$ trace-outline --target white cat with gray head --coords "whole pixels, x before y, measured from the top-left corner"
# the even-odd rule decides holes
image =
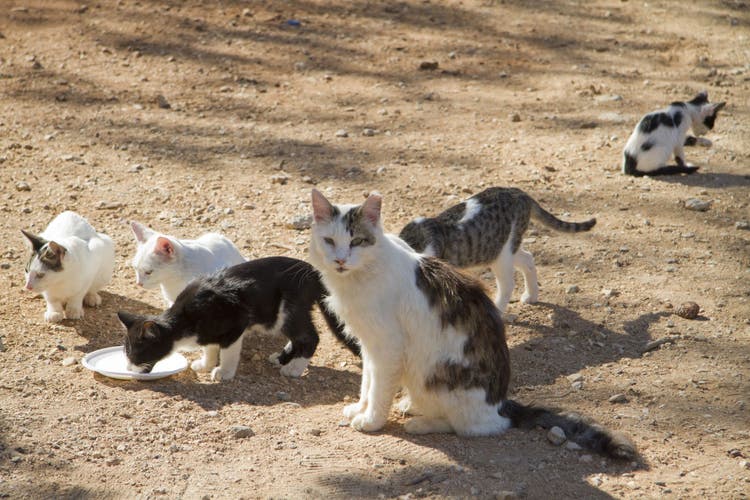
[[[236,246],[225,236],[215,233],[207,233],[194,240],[178,238],[155,231],[133,220],[131,228],[137,242],[137,251],[132,263],[136,273],[136,283],[148,289],[160,286],[166,305],[171,306],[179,294],[189,282],[196,278],[245,261]]]
[[[582,446],[612,457],[633,458],[637,453],[629,440],[577,416],[521,404],[506,398],[510,378],[510,361],[501,314],[476,280],[464,275],[439,259],[418,254],[397,237],[384,232],[381,220],[381,196],[372,193],[362,205],[333,205],[319,192],[313,189],[312,198],[314,221],[311,233],[310,262],[317,268],[330,295],[326,304],[345,324],[346,332],[360,341],[362,360],[362,377],[359,401],[344,407],[344,414],[354,429],[368,432],[381,430],[386,423],[398,388],[405,387],[411,399],[401,408],[415,415],[404,425],[407,432],[417,434],[452,432],[467,436],[499,434],[511,427],[560,426],[569,438]]]
[[[685,163],[684,146],[700,145],[711,146],[711,140],[699,137],[713,129],[718,111],[725,106],[725,102],[709,103],[707,92],[703,91],[691,100],[686,102],[673,102],[665,109],[647,114],[640,121],[633,131],[624,148],[622,172],[627,175],[640,176],[672,175],[681,173],[690,174],[695,172],[700,168]],[[667,165],[668,160],[674,155],[676,165]],[[687,135],[691,128],[697,137]]]
[[[26,266],[25,280],[25,289],[35,292],[41,293],[45,299],[47,307],[44,317],[47,322],[58,322],[64,319],[78,319],[84,316],[83,305],[95,307],[101,304],[101,298],[97,293],[110,282],[115,264],[114,242],[106,235],[97,232],[86,219],[71,211],[65,211],[53,219],[42,233],[37,235],[27,231],[21,230],[31,245],[32,254]]]

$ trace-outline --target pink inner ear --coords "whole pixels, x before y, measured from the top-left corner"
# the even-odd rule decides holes
[[[333,207],[327,199],[320,192],[313,188],[312,193],[312,203],[315,222],[327,222],[331,220],[333,209]]]
[[[380,218],[382,201],[382,198],[379,193],[373,191],[368,197],[363,206],[363,212],[365,216],[373,225],[377,225]]]
[[[167,256],[172,256],[174,253],[174,248],[172,242],[168,239],[164,237],[159,237],[156,242],[155,253]]]

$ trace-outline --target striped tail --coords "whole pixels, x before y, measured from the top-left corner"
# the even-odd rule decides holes
[[[512,400],[504,400],[498,411],[500,415],[510,419],[513,427],[530,429],[537,426],[547,429],[557,426],[563,430],[568,440],[576,443],[581,447],[611,458],[627,460],[639,458],[635,446],[630,439],[620,433],[612,432],[597,424],[588,421],[579,415],[571,413],[561,413],[552,409],[536,406],[527,406]]]
[[[531,211],[532,218],[556,230],[564,232],[580,232],[590,230],[596,223],[596,219],[593,218],[583,222],[567,222],[559,219],[541,207],[536,201],[532,200]]]

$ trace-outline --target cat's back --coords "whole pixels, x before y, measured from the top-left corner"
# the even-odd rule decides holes
[[[64,211],[53,219],[41,235],[45,238],[51,240],[60,240],[71,237],[75,237],[85,241],[98,237],[98,234],[92,225],[83,217],[72,211]]]
[[[218,233],[210,232],[212,233],[206,233],[194,240],[181,240],[181,243],[186,246],[198,250],[202,250],[208,252],[213,256],[228,265],[238,264],[245,261],[239,250],[230,239],[223,235]]]

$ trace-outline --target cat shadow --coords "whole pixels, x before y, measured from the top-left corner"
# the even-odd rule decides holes
[[[646,345],[652,339],[648,329],[662,318],[672,314],[668,312],[648,313],[624,323],[621,333],[609,328],[603,323],[593,322],[582,317],[578,312],[559,305],[545,302],[539,302],[530,307],[548,310],[552,322],[551,326],[538,321],[520,319],[506,326],[507,335],[511,344],[513,343],[513,331],[519,327],[534,332],[532,338],[510,348],[513,367],[513,381],[515,386],[531,386],[552,384],[561,376],[575,373],[584,368],[614,362],[624,358],[637,358],[642,356]]]
[[[670,184],[681,184],[686,186],[695,187],[713,188],[717,189],[731,187],[745,187],[750,186],[750,175],[743,175],[724,173],[703,172],[703,170],[690,175],[657,176],[652,179],[664,182]]]

